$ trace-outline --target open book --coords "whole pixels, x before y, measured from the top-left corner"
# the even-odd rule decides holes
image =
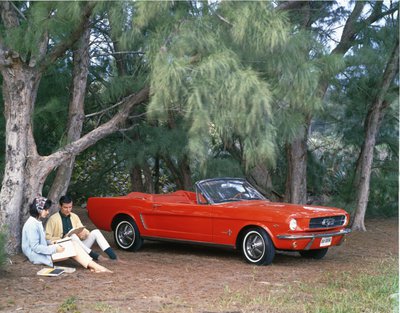
[[[74,228],[69,231],[64,237],[65,239],[65,237],[69,237],[74,234],[79,234],[84,228],[85,230],[85,226],[81,226],[81,227]]]
[[[53,262],[65,260],[69,258],[69,257],[76,256],[76,252],[71,238],[67,237],[68,238],[61,239],[56,241],[56,245],[57,244],[62,246],[66,249],[62,252],[52,254],[52,258]]]
[[[43,268],[37,272],[37,275],[44,276],[58,276],[65,272],[64,271],[64,270],[60,268]]]

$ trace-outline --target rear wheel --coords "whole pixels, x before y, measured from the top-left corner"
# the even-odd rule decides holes
[[[117,245],[120,249],[125,250],[136,251],[140,249],[143,243],[143,239],[141,238],[139,230],[136,224],[131,217],[124,217],[119,220],[116,225],[114,232],[114,239]]]
[[[321,248],[323,249],[307,250],[299,251],[299,252],[302,257],[316,259],[322,259],[326,254],[328,250],[328,248]]]
[[[257,265],[267,265],[271,264],[273,259],[275,255],[275,248],[269,236],[265,230],[258,227],[247,230],[243,237],[242,245],[242,249],[243,255],[248,263],[251,263]]]

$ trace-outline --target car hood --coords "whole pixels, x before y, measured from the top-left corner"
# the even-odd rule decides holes
[[[267,210],[270,214],[285,215],[300,218],[313,218],[318,217],[329,216],[342,215],[346,213],[343,209],[322,206],[308,205],[281,203],[270,202],[266,200],[250,200],[248,201],[244,201],[232,202],[221,204],[227,207],[236,208],[241,208],[245,210],[245,211],[250,210],[255,213],[265,214]]]

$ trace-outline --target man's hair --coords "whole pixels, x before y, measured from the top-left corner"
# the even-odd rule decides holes
[[[62,196],[59,200],[59,203],[61,207],[63,204],[67,204],[68,202],[68,204],[72,202],[72,198],[68,195],[66,195]]]

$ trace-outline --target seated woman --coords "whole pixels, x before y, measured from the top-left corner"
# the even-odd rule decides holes
[[[53,265],[52,254],[59,252],[63,252],[65,248],[57,244],[51,244],[49,245],[45,238],[45,234],[42,222],[42,220],[48,216],[52,201],[42,197],[36,197],[30,207],[30,216],[23,226],[22,233],[22,251],[33,264],[43,264],[52,267]],[[89,269],[94,272],[99,273],[107,272],[112,273],[111,271],[93,261],[91,257],[77,244],[73,242],[75,250],[77,256],[71,257],[84,267]]]

